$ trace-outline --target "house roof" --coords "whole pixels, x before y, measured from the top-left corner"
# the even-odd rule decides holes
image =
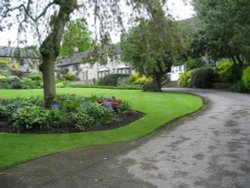
[[[95,49],[97,50],[91,50],[84,52],[79,52],[75,53],[70,57],[58,57],[57,60],[57,67],[62,67],[77,64],[87,62],[85,63],[90,63],[94,60],[95,62],[96,58],[96,54],[98,57],[98,53],[102,53],[103,52],[99,49]],[[120,47],[116,44],[117,45],[112,45],[111,48],[113,50],[111,50],[114,55],[116,55],[120,54]]]
[[[6,47],[0,46],[0,57],[13,58],[21,58],[34,59],[38,59],[40,58],[40,54],[37,50],[33,49],[26,48],[10,47]]]
[[[60,67],[76,64],[82,63],[84,58],[85,59],[90,58],[93,52],[92,51],[89,51],[85,52],[78,52],[73,54],[73,56],[69,57],[58,57],[57,60],[58,63],[57,66]]]

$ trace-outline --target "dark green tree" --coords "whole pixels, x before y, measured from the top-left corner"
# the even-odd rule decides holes
[[[250,1],[246,0],[193,0],[193,3],[197,12],[199,18],[202,22],[203,26],[204,37],[206,38],[207,42],[206,50],[208,55],[214,59],[229,58],[233,60],[238,77],[238,81],[241,78],[245,60],[249,62],[250,42],[250,36],[249,32],[250,26],[250,15],[249,11],[250,5]]]
[[[74,48],[78,47],[79,52],[83,52],[89,50],[93,48],[94,42],[92,38],[91,37],[91,33],[88,29],[87,26],[83,20],[76,20],[68,22],[66,28],[64,32],[62,45],[60,51],[60,56],[69,56],[73,54],[74,52]]]
[[[131,63],[136,70],[145,75],[152,77],[154,86],[154,91],[161,91],[161,86],[162,78],[166,73],[170,71],[171,66],[175,63],[182,53],[183,49],[181,38],[174,21],[166,17],[162,8],[157,2],[153,1],[148,4],[148,9],[151,14],[150,19],[146,20],[142,20],[137,27],[132,28],[127,34],[123,35],[121,43],[121,47],[122,51],[121,56],[123,60]]]

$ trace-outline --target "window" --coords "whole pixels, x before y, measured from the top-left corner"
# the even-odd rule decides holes
[[[180,73],[182,70],[182,66],[180,66],[182,65],[178,66],[179,70]]]
[[[98,71],[98,78],[101,78],[105,76],[106,75],[110,74],[110,71],[108,70],[104,70],[102,71]]]
[[[131,69],[129,68],[118,68],[117,71],[118,74],[130,74],[131,73]]]
[[[88,71],[86,71],[85,74],[86,80],[88,80]]]
[[[80,64],[74,64],[73,67],[73,71],[75,71],[79,70]]]

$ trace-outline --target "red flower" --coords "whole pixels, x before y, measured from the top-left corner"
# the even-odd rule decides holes
[[[118,100],[114,102],[112,102],[112,106],[117,106],[123,104],[123,101],[122,100]]]
[[[117,102],[119,105],[123,104],[123,101],[121,100],[117,100]]]

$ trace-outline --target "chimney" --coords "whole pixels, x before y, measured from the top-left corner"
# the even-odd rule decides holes
[[[80,52],[79,51],[78,47],[74,47],[74,53]]]

